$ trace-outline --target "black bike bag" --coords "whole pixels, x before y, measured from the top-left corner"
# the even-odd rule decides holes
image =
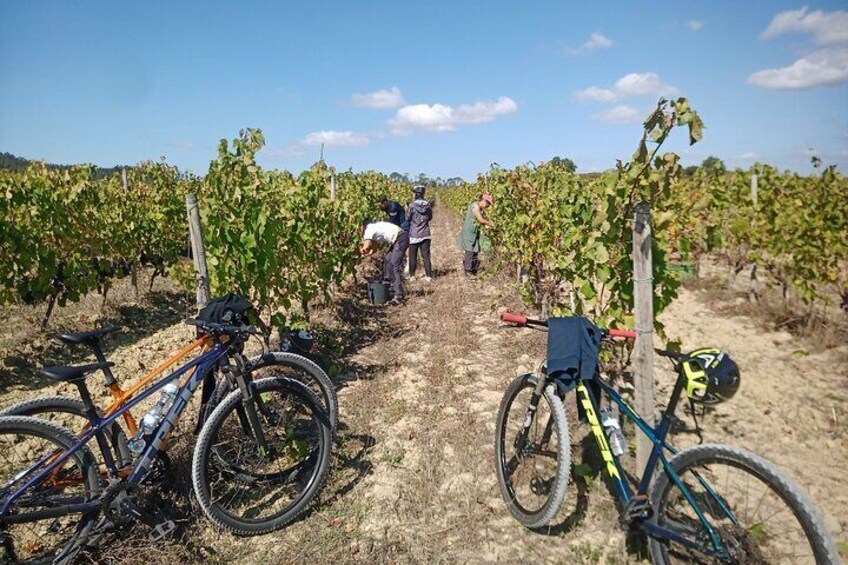
[[[249,324],[249,314],[255,309],[250,301],[243,297],[232,293],[228,293],[225,295],[210,301],[206,306],[201,309],[197,317],[200,320],[214,323],[236,325]]]

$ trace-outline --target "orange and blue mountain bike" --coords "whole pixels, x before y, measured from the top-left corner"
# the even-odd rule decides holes
[[[88,424],[77,436],[57,424],[29,416],[0,416],[0,563],[68,563],[86,546],[93,545],[108,528],[130,524],[146,527],[152,540],[161,538],[173,531],[176,526],[148,503],[142,487],[154,472],[171,435],[195,392],[209,375],[217,375],[231,390],[203,420],[193,453],[191,474],[195,495],[208,518],[218,526],[239,535],[258,535],[279,529],[299,516],[318,492],[329,469],[333,432],[329,416],[316,394],[300,381],[282,376],[254,379],[243,353],[245,340],[258,332],[255,327],[189,320],[203,335],[186,350],[200,348],[200,354],[133,397],[122,396],[104,413],[97,409],[85,384],[86,376],[109,365],[103,362],[77,367],[47,368],[44,372],[49,378],[77,386]],[[122,464],[123,451],[116,452],[108,432],[138,404],[175,383],[181,383],[154,426],[143,435],[141,445],[127,466]],[[96,445],[100,456],[96,459],[88,445]],[[124,420],[132,431],[136,422]]]
[[[740,383],[738,371],[726,355],[714,348],[685,354],[657,349],[657,353],[672,360],[678,375],[667,406],[657,423],[644,421],[616,390],[602,379],[598,368],[590,381],[549,375],[546,362],[536,372],[520,375],[511,382],[501,402],[496,425],[496,467],[501,492],[512,515],[528,529],[549,526],[566,496],[571,470],[571,440],[563,403],[571,389],[576,391],[579,412],[586,418],[603,461],[602,465],[618,499],[622,523],[646,534],[653,563],[712,563],[761,564],[788,563],[823,564],[840,563],[838,553],[813,502],[772,463],[746,450],[728,445],[702,444],[679,452],[668,441],[673,415],[684,392],[692,402],[716,403],[733,394]],[[640,478],[628,474],[619,458],[628,452],[616,411],[624,414],[654,445]],[[514,314],[503,314],[500,319],[513,326],[546,328],[549,323]],[[632,330],[601,330],[601,343],[618,338],[637,338]]]

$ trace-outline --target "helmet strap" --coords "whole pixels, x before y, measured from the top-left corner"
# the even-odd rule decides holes
[[[704,440],[701,428],[696,415],[696,409],[695,402],[689,397],[690,412],[691,411],[694,423],[695,423],[695,430],[697,435],[699,439],[699,445],[703,444]],[[703,408],[706,410],[706,407]]]

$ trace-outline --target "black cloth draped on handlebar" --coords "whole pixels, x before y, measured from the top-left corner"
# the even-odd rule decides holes
[[[547,321],[549,329],[547,347],[547,372],[551,377],[573,381],[579,379],[588,380],[592,379],[596,371],[598,364],[599,347],[602,336],[601,330],[585,317],[565,317],[563,318],[551,318]]]

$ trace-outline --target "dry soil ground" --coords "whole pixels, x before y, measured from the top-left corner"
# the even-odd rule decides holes
[[[186,526],[183,539],[155,547],[130,535],[114,540],[89,558],[103,562],[318,563],[487,563],[491,562],[608,563],[647,562],[636,541],[618,526],[616,510],[600,475],[577,477],[555,526],[543,532],[529,532],[512,520],[498,492],[493,463],[494,421],[503,390],[516,374],[532,369],[544,353],[544,335],[532,331],[500,330],[496,313],[505,306],[520,308],[504,279],[466,280],[460,271],[461,253],[454,244],[459,227],[453,216],[439,209],[433,223],[435,280],[408,282],[409,300],[404,306],[379,309],[348,299],[319,315],[332,321],[334,337],[345,343],[344,370],[337,378],[342,420],[333,472],[318,504],[303,519],[280,532],[258,538],[237,538],[215,531],[191,505],[185,476],[192,437],[187,433],[175,456],[176,494],[168,495]],[[703,419],[706,440],[739,444],[772,459],[798,481],[823,510],[829,530],[839,542],[848,540],[848,489],[844,485],[844,471],[848,466],[848,351],[845,346],[811,354],[788,333],[766,331],[752,319],[721,312],[698,291],[683,290],[678,300],[662,315],[669,337],[681,339],[685,348],[713,344],[729,350],[742,369],[743,385],[736,397]],[[129,380],[190,338],[191,330],[177,322],[187,305],[179,295],[159,292],[137,311],[149,312],[167,297],[171,315],[148,320],[158,330],[146,333],[134,326],[126,329],[108,356],[119,363],[116,372]],[[37,388],[24,368],[5,372],[2,404],[30,395],[58,390],[39,381]],[[572,451],[578,464],[587,431],[572,419]],[[674,375],[658,362],[658,400],[666,399]],[[40,360],[58,353],[57,349],[25,348]],[[674,440],[684,446],[697,442],[694,433],[683,431]]]

